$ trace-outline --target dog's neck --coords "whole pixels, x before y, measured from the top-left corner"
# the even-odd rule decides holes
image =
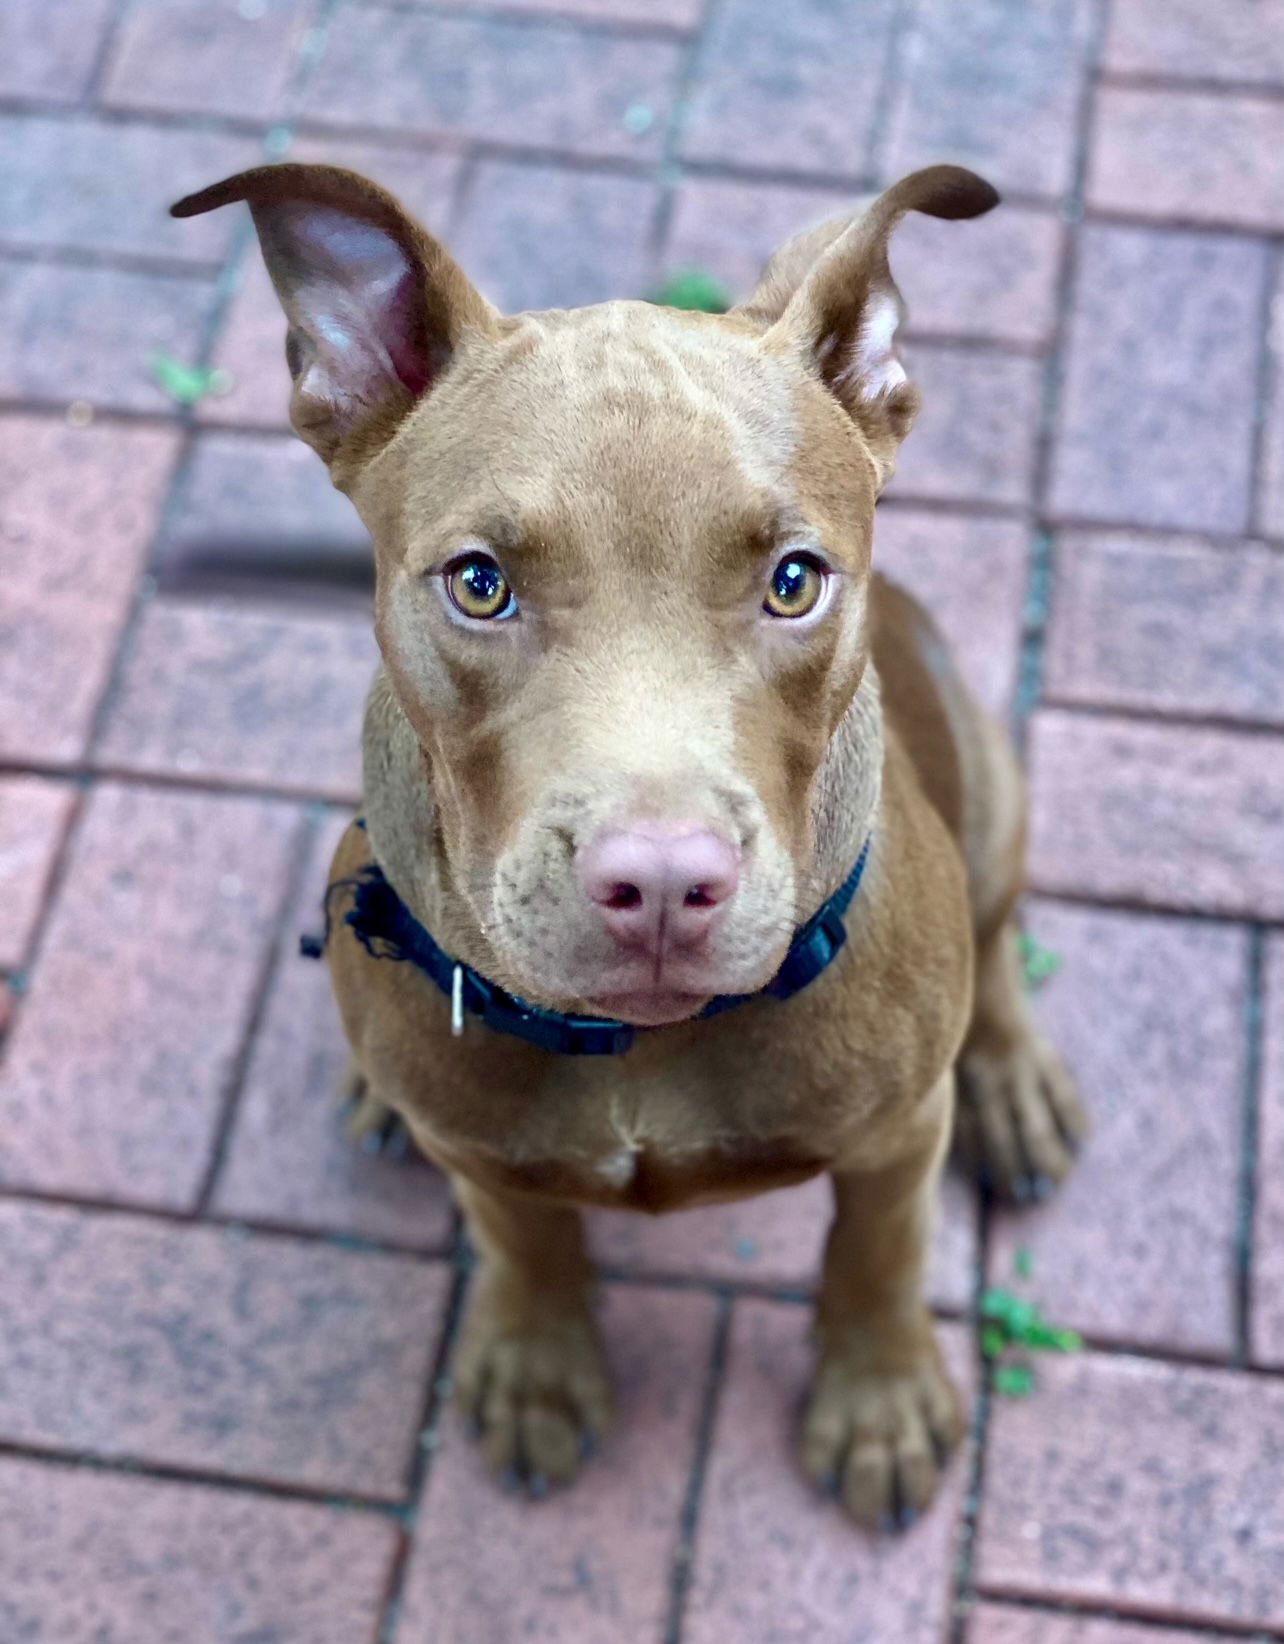
[[[367,697],[363,743],[365,815],[373,854],[403,902],[446,950],[485,975],[503,980],[503,969],[473,908],[459,889],[446,852],[425,754],[381,667]],[[798,888],[796,919],[800,925],[847,877],[866,840],[876,829],[881,805],[884,756],[884,730],[879,679],[871,662],[832,740],[814,784],[812,800],[813,853],[810,871]]]

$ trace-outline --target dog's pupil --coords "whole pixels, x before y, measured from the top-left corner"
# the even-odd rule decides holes
[[[775,579],[775,591],[779,599],[785,603],[790,603],[798,599],[805,591],[808,567],[801,561],[790,561],[783,564],[778,568]]]
[[[497,566],[483,561],[473,561],[463,567],[461,575],[466,589],[470,596],[479,603],[484,605],[492,603],[501,589],[501,578]]]

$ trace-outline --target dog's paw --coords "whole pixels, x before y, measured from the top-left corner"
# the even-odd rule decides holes
[[[930,1339],[919,1362],[902,1371],[879,1371],[868,1368],[868,1354],[829,1349],[822,1354],[803,1427],[799,1458],[805,1474],[817,1487],[837,1495],[851,1518],[864,1528],[885,1531],[907,1529],[929,1505],[936,1492],[946,1462],[963,1435],[963,1417],[957,1394],[942,1364],[934,1341]]]
[[[454,1374],[457,1397],[463,1416],[480,1440],[486,1459],[503,1476],[514,1479],[534,1496],[543,1495],[549,1486],[570,1481],[584,1456],[609,1428],[612,1414],[612,1396],[601,1344],[591,1316],[551,1321],[537,1330],[514,1334],[498,1328],[486,1318],[484,1304],[468,1320],[456,1357]]]
[[[1022,1203],[1046,1198],[1069,1172],[1090,1125],[1073,1080],[1057,1053],[1043,1039],[1030,1035],[1004,1056],[974,1049],[960,1059],[956,1147],[964,1163],[987,1189],[1000,1197]]]

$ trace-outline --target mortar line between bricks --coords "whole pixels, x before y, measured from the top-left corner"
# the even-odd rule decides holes
[[[1059,710],[1089,719],[1112,719],[1156,726],[1178,727],[1182,729],[1270,736],[1284,734],[1284,718],[1239,717],[1229,714],[1188,714],[1162,703],[1143,705],[1111,700],[1105,694],[1091,700],[1079,699],[1062,691],[1047,690],[1040,699],[1040,706]]]
[[[1281,383],[1281,361],[1275,357],[1272,317],[1275,292],[1284,264],[1284,256],[1278,246],[1267,246],[1259,330],[1259,347],[1258,366],[1255,382],[1253,443],[1249,473],[1249,513],[1251,527],[1262,525],[1265,505],[1265,480],[1272,400]]]
[[[969,1432],[968,1477],[954,1543],[955,1556],[950,1591],[950,1606],[947,1634],[948,1644],[961,1644],[971,1603],[976,1538],[983,1487],[991,1401],[988,1367],[980,1348],[980,1301],[987,1282],[992,1224],[992,1205],[989,1195],[978,1189],[974,1196],[977,1239],[972,1274],[972,1293],[966,1319],[976,1374],[976,1400]]]
[[[208,1229],[265,1240],[291,1242],[301,1246],[317,1246],[361,1254],[397,1257],[428,1265],[452,1260],[452,1240],[430,1245],[387,1239],[336,1229],[278,1222],[266,1219],[214,1212],[197,1217],[196,1212],[153,1203],[106,1199],[95,1195],[45,1189],[21,1183],[0,1182],[0,1204],[16,1203],[103,1216],[133,1218],[177,1229]]]
[[[1101,84],[1111,89],[1135,90],[1165,94],[1200,94],[1219,97],[1229,104],[1245,98],[1278,104],[1284,101],[1284,82],[1257,82],[1239,79],[1192,75],[1179,72],[1164,73],[1158,71],[1113,69],[1106,67],[1102,70]]]
[[[208,285],[215,284],[223,266],[220,257],[204,261],[194,261],[172,256],[56,244],[29,245],[0,240],[0,261],[6,266],[33,265],[49,267],[138,274],[156,278],[181,280]]]
[[[439,17],[471,22],[496,21],[532,32],[567,32],[641,40],[684,41],[693,31],[680,25],[620,17],[595,17],[569,13],[533,12],[505,5],[499,0],[482,8],[452,3],[448,0],[346,0],[345,9],[357,12],[382,12],[421,17]]]
[[[658,194],[647,242],[647,256],[652,283],[658,284],[662,276],[664,254],[669,241],[678,189],[682,178],[681,147],[689,119],[691,99],[706,52],[713,23],[725,0],[704,0],[703,11],[697,26],[691,33],[672,87],[673,95],[660,159],[655,169]]]
[[[456,1270],[444,1313],[438,1347],[428,1379],[407,1488],[408,1509],[402,1525],[403,1535],[395,1556],[380,1611],[380,1623],[376,1635],[379,1644],[392,1644],[398,1625],[413,1546],[413,1540],[439,1441],[439,1421],[453,1387],[449,1368],[462,1321],[473,1268],[462,1259],[462,1233],[457,1226],[455,1240]]]
[[[680,1644],[694,1569],[699,1520],[720,1398],[725,1385],[734,1302],[730,1294],[721,1296],[715,1321],[704,1390],[696,1425],[695,1444],[687,1488],[679,1516],[677,1539],[670,1568],[668,1610],[663,1638],[664,1644]]]
[[[403,1522],[408,1510],[404,1504],[302,1484],[289,1484],[275,1480],[244,1475],[221,1474],[128,1456],[110,1456],[0,1438],[0,1458],[28,1461],[69,1470],[183,1485],[225,1493],[316,1506],[333,1506]]]
[[[108,68],[115,51],[127,15],[133,8],[135,0],[117,0],[103,33],[78,107],[88,111],[96,111]]]
[[[168,109],[95,103],[91,105],[70,104],[0,93],[0,116],[45,119],[69,124],[82,123],[88,119],[103,125],[141,125],[192,133],[234,135],[262,140],[272,122],[260,118],[200,111],[193,112]]]
[[[892,115],[902,86],[905,42],[917,21],[918,0],[893,0],[892,13],[866,149],[866,171],[876,189],[887,187],[886,156],[890,135]]]
[[[1265,1005],[1265,935],[1261,926],[1253,926],[1249,933],[1248,976],[1244,1015],[1245,1060],[1241,1106],[1240,1161],[1237,1202],[1235,1311],[1236,1363],[1241,1368],[1249,1363],[1252,1347],[1252,1286]]]
[[[1238,1621],[1232,1616],[1221,1620],[1162,1605],[1130,1605],[1126,1598],[1105,1595],[1080,1600],[1027,1591],[1020,1587],[996,1584],[981,1588],[980,1595],[987,1605],[999,1605],[1025,1613],[1087,1620],[1100,1617],[1109,1621],[1123,1621],[1144,1631],[1155,1629],[1169,1635],[1174,1628],[1182,1634],[1204,1637],[1245,1639],[1246,1644],[1274,1644],[1275,1639],[1284,1639],[1284,1630],[1272,1624],[1266,1628],[1256,1621]]]
[[[1174,1627],[1184,1634],[1202,1637],[1224,1638],[1230,1636],[1267,1644],[1284,1637],[1284,1629],[1263,1630],[1259,1625],[1230,1619],[1213,1621],[1192,1617],[1183,1612],[1156,1607],[1153,1611],[1128,1609],[1123,1601],[1116,1598],[1086,1599],[1080,1602],[995,1588],[985,1590],[982,1595],[987,1604],[1028,1614],[1114,1621],[1122,1618],[1142,1632],[1154,1630],[1164,1632],[1166,1642]]]
[[[1065,209],[1066,223],[1060,246],[1052,327],[1045,364],[1031,490],[1036,516],[1042,515],[1049,493],[1059,425],[1071,307],[1078,274],[1081,226],[1083,221],[1088,159],[1093,137],[1095,100],[1108,21],[1109,0],[1097,0],[1085,55],[1085,69],[1079,98],[1074,173]],[[1055,572],[1054,541],[1042,518],[1038,518],[1029,551],[1022,640],[1014,714],[1014,732],[1019,752],[1025,757],[1028,722],[1042,694],[1046,641]]]
[[[291,917],[302,890],[308,864],[320,831],[320,807],[309,807],[296,824],[293,854],[272,922],[272,935],[264,945],[241,1037],[228,1071],[208,1149],[206,1164],[194,1200],[194,1214],[199,1220],[210,1207],[229,1149],[253,1053],[267,1010],[277,972],[291,937]]]

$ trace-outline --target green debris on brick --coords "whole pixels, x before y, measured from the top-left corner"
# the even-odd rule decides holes
[[[1062,967],[1062,958],[1060,954],[1043,946],[1027,933],[1022,933],[1019,938],[1021,959],[1027,987],[1032,991],[1036,990]]]
[[[151,354],[150,363],[152,374],[159,387],[181,406],[193,405],[203,398],[228,392],[232,385],[230,373],[216,367],[189,366],[162,351]]]
[[[1014,1258],[1014,1269],[1016,1276],[1020,1279],[1028,1281],[1032,1276],[1033,1270],[1033,1259],[1030,1250],[1023,1246],[1016,1250]]]
[[[1020,1363],[1000,1365],[994,1374],[994,1386],[997,1392],[1007,1397],[1027,1397],[1035,1388],[1035,1379],[1033,1370],[1029,1365]]]
[[[731,307],[731,296],[716,278],[698,269],[688,269],[675,272],[651,299],[659,305],[710,313],[724,313]]]
[[[1039,1352],[1075,1352],[1082,1348],[1082,1339],[1076,1332],[1053,1325],[1044,1318],[1037,1304],[1004,1288],[994,1287],[985,1291],[980,1299],[981,1346],[984,1357],[993,1367],[993,1387],[1002,1396],[1026,1396],[1035,1388],[1035,1373],[1029,1355]]]

